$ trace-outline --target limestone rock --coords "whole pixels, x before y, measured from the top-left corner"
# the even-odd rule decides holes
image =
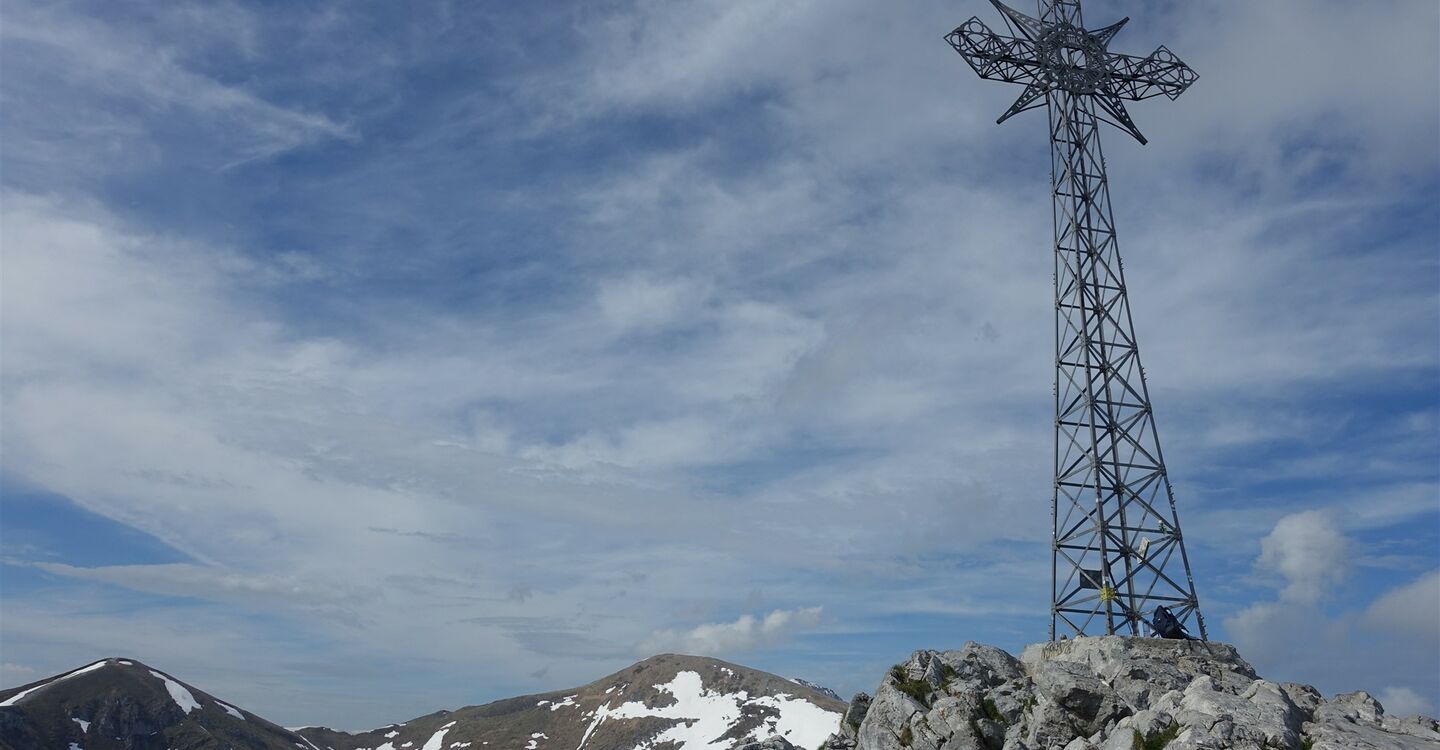
[[[853,738],[857,736],[858,730],[868,712],[872,701],[871,696],[866,693],[862,692],[853,696],[842,719],[840,733]]]
[[[1110,721],[1131,714],[1132,710],[1121,699],[1118,694],[1083,664],[1065,661],[1045,661],[1037,664],[1033,676],[1037,691],[1047,696],[1073,717],[1079,721],[1084,734],[1092,734]]]
[[[1313,713],[1314,720],[1304,725],[1304,733],[1314,741],[1312,750],[1334,750],[1340,748],[1349,748],[1357,750],[1415,750],[1440,748],[1440,727],[1433,718],[1419,716],[1402,719],[1386,716],[1382,706],[1368,693],[1359,691],[1338,695],[1330,701],[1322,703]]]
[[[902,734],[909,736],[914,730],[908,731],[911,717],[926,709],[918,701],[897,689],[892,676],[887,675],[885,682],[880,685],[858,730],[857,747],[867,750],[898,750],[909,745],[908,741],[902,744],[901,740]]]
[[[885,677],[861,723],[854,747],[826,747],[832,750],[1132,750],[1144,743],[1163,743],[1167,750],[1275,749],[1369,748],[1380,750],[1440,750],[1440,724],[1425,716],[1402,719],[1386,716],[1380,704],[1365,693],[1342,694],[1327,703],[1312,686],[1266,681],[1231,647],[1226,644],[1108,636],[1032,645],[1017,659],[1000,649],[971,642],[954,651],[918,651]]]
[[[969,641],[959,650],[946,651],[937,655],[943,666],[950,668],[946,675],[950,692],[969,692],[989,690],[1008,682],[1023,679],[1025,675],[1023,665],[1014,657],[998,648]]]
[[[737,750],[797,750],[796,747],[782,736],[774,736],[762,741],[748,743],[740,746]]]

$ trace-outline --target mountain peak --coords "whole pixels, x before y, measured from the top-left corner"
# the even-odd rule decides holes
[[[15,688],[0,691],[0,740],[16,747],[82,747],[91,750],[153,745],[157,735],[167,747],[193,747],[228,746],[293,749],[303,738],[134,659],[126,657],[107,657],[76,669]]]
[[[430,746],[474,750],[618,750],[622,748],[671,746],[676,750],[727,750],[777,737],[799,747],[812,748],[834,731],[846,705],[805,684],[711,657],[670,653],[654,655],[584,686],[504,700],[413,719],[403,724],[351,735],[320,728],[299,730],[313,744],[338,750],[409,750]]]

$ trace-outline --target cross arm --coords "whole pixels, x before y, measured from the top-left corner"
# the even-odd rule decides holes
[[[1038,53],[1035,42],[1030,39],[1000,35],[992,31],[977,17],[973,17],[946,36],[946,40],[965,60],[980,77],[991,80],[1030,84],[1036,81],[1039,68]]]
[[[1111,53],[1107,60],[1111,68],[1108,90],[1121,99],[1140,100],[1162,95],[1174,100],[1198,79],[1198,75],[1167,48],[1162,45],[1150,55],[1143,58],[1129,55]]]

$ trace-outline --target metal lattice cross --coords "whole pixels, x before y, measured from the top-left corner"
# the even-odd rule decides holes
[[[1174,632],[1167,614],[1182,626],[1194,622],[1202,638],[1206,636],[1136,341],[1116,237],[1098,129],[1104,121],[1145,142],[1122,103],[1162,95],[1176,99],[1198,76],[1164,46],[1143,58],[1109,52],[1107,45],[1128,19],[1095,31],[1084,29],[1079,0],[1040,0],[1038,19],[992,0],[1012,34],[998,35],[974,17],[945,37],[982,78],[1025,84],[1023,92],[997,122],[1044,104],[1050,123],[1055,265],[1055,475],[1052,502],[1052,595],[1050,637],[1098,632],[1132,634]]]
[[[973,17],[945,37],[981,78],[1023,84],[1027,87],[996,123],[1001,123],[1018,113],[1046,104],[1046,94],[1056,90],[1087,97],[1109,117],[1101,118],[1132,135],[1143,144],[1147,142],[1128,116],[1122,100],[1138,101],[1163,94],[1174,100],[1199,77],[1164,45],[1143,58],[1108,51],[1109,40],[1129,21],[1128,17],[1094,32],[1083,29],[1079,0],[1041,1],[1041,19],[1029,17],[995,0],[990,0],[1002,14],[1012,36],[1003,36],[993,32],[977,17]]]

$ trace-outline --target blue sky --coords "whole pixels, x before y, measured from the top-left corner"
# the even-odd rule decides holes
[[[1042,114],[993,125],[1017,91],[977,79],[941,37],[973,14],[1000,25],[985,2],[645,2],[494,4],[40,3],[13,1],[0,25],[3,472],[0,476],[0,685],[18,685],[104,655],[130,654],[281,723],[366,728],[440,709],[587,682],[657,650],[702,652],[857,692],[910,651],[984,640],[1014,650],[1046,636],[1051,377],[1048,163]],[[1440,698],[1440,220],[1440,11],[1428,0],[1133,3],[1087,2],[1091,26],[1134,15],[1113,48],[1141,54],[1166,43],[1202,76],[1186,95],[1131,108],[1150,146],[1104,134],[1120,241],[1159,424],[1211,637],[1236,643],[1267,677],[1377,693],[1393,711],[1435,713]]]

